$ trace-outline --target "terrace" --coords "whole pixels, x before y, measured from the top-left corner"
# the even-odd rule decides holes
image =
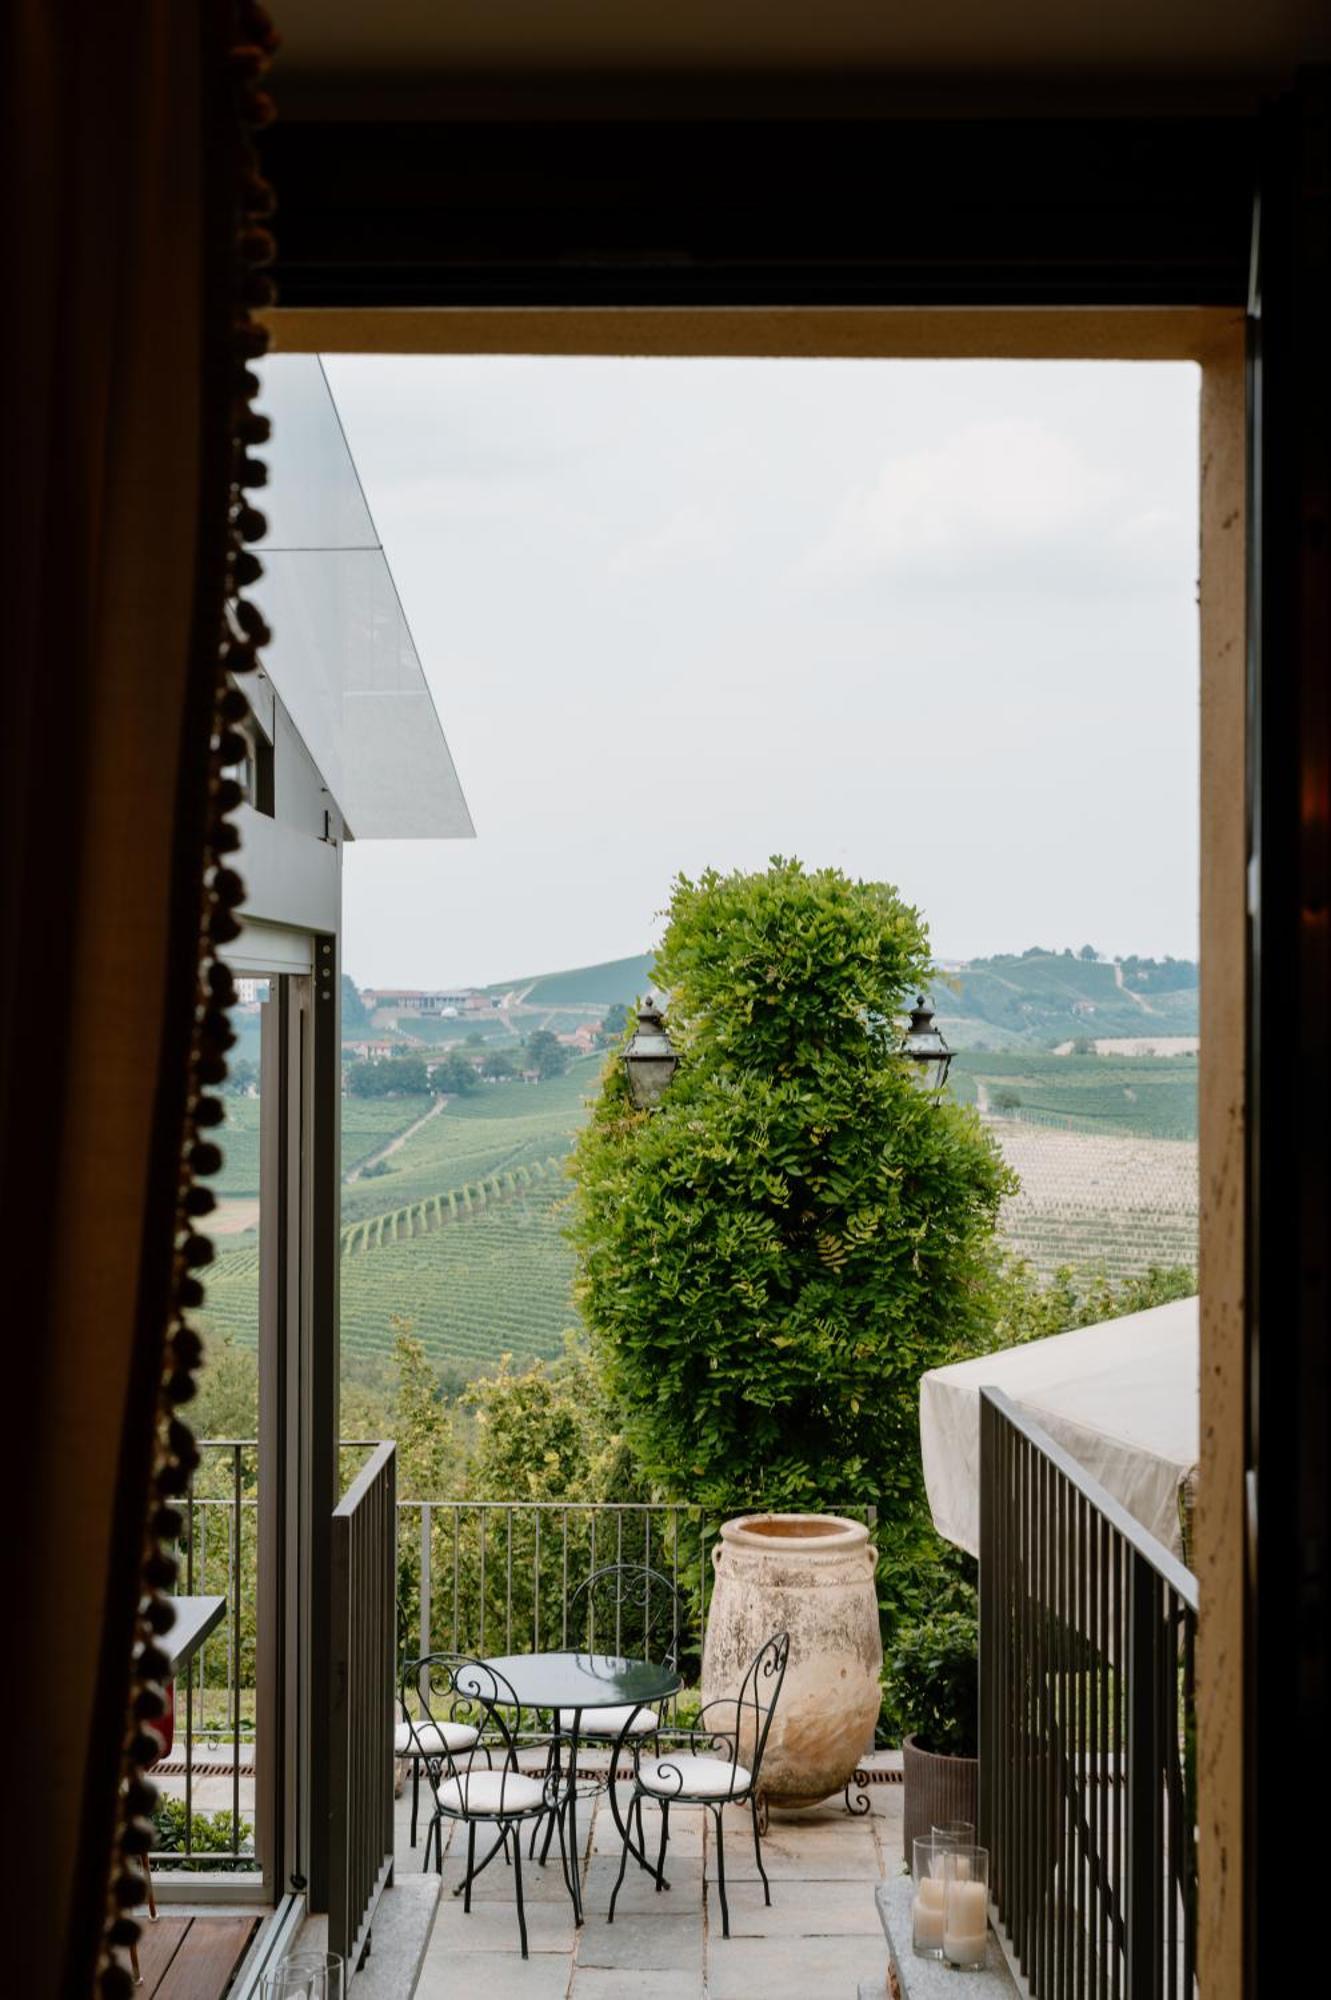
[[[622,1845],[609,1800],[607,1754],[585,1746],[578,1759],[589,1803],[581,1818],[577,1860],[587,1922],[578,1928],[559,1863],[522,1866],[531,1956],[521,1957],[512,1869],[497,1865],[477,1879],[470,1914],[459,1899],[467,1848],[459,1826],[445,1822],[438,1873],[426,1853],[428,1799],[413,1841],[410,1771],[392,1764],[384,1725],[400,1668],[391,1628],[396,1603],[402,1656],[439,1648],[494,1655],[575,1646],[568,1605],[579,1579],[604,1561],[652,1560],[705,1601],[714,1531],[690,1508],[395,1499],[392,1447],[344,1446],[347,1460],[365,1459],[339,1510],[345,1537],[338,1630],[345,1634],[336,1757],[348,1780],[332,1789],[337,1856],[329,1920],[311,1919],[305,1932],[362,1961],[351,1988],[365,2000],[411,1992],[427,2000],[461,1990],[582,2000],[633,1989],[666,2000],[885,1993],[887,1953],[876,1888],[902,1876],[905,1802],[900,1751],[869,1748],[849,1793],[804,1812],[771,1811],[763,1845],[773,1902],[763,1902],[743,1807],[725,1811],[731,1937],[719,1931],[716,1839],[706,1811],[671,1815],[667,1894],[632,1866],[613,1925],[605,1921]],[[1192,1733],[1196,1584],[1174,1555],[1033,1418],[994,1389],[979,1397],[978,1527],[981,1561],[980,1837],[992,1852],[991,1967],[1018,1966],[1033,1994],[1191,1996],[1195,1991],[1195,1778],[1185,1749]],[[255,1691],[243,1684],[252,1581],[246,1514],[256,1506],[236,1472],[254,1447],[242,1440],[215,1448],[230,1467],[227,1491],[194,1504],[192,1582],[227,1594],[232,1614],[198,1655],[181,1708],[182,1754],[161,1773],[163,1789],[229,1824],[229,1854],[192,1857],[192,1868],[230,1868],[233,1898],[253,1867]],[[921,1967],[895,1938],[901,1984],[910,1992]],[[179,1964],[201,1955],[210,1932],[178,1939]],[[615,1773],[620,1814],[630,1802],[628,1759]],[[685,1635],[681,1658],[696,1669],[701,1633]],[[159,1896],[182,1860],[160,1855]],[[645,1846],[653,1854],[660,1817],[648,1805]],[[523,1769],[541,1769],[543,1749],[521,1751]]]

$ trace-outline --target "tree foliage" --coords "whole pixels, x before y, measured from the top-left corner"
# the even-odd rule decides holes
[[[429,1093],[430,1081],[424,1057],[412,1054],[395,1054],[392,1058],[358,1061],[348,1064],[345,1071],[347,1088],[354,1096],[371,1097]]]
[[[677,879],[656,966],[682,1062],[659,1111],[634,1112],[618,1061],[607,1063],[600,1097],[574,1151],[574,1229],[580,1304],[634,1454],[661,1492],[707,1505],[822,1506],[871,1499],[888,1529],[918,1518],[921,1495],[917,1411],[919,1374],[985,1331],[990,1244],[999,1200],[1015,1183],[972,1110],[927,1096],[896,1049],[903,1002],[926,983],[931,961],[924,920],[889,887],[776,858],[765,872]]]
[[[537,1029],[529,1037],[526,1044],[526,1058],[528,1067],[535,1071],[542,1081],[563,1075],[569,1066],[571,1052],[549,1029]]]

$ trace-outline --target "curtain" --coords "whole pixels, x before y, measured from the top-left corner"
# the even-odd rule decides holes
[[[173,1314],[193,1251],[181,1253],[200,1048],[199,982],[211,924],[224,935],[210,841],[218,831],[219,649],[234,537],[235,269],[249,84],[259,65],[234,46],[263,33],[263,18],[217,0],[132,0],[127,8],[11,0],[5,62],[10,364],[5,381],[5,709],[0,741],[0,1210],[7,1245],[4,1578],[9,1733],[4,1820],[10,1916],[4,1953],[6,1989],[29,1996],[122,1991],[125,1974],[98,1968],[115,1899],[129,1704],[152,1716],[131,1668],[145,1557],[157,1556],[153,1509],[171,1403],[188,1395],[189,1342]]]

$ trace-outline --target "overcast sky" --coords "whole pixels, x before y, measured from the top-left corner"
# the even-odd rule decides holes
[[[329,357],[327,374],[478,829],[475,842],[353,844],[346,853],[346,965],[361,984],[483,983],[647,950],[675,872],[761,866],[774,851],[891,882],[924,910],[942,960],[1042,945],[1193,956],[1197,938],[1197,370],[1187,365],[710,361]]]

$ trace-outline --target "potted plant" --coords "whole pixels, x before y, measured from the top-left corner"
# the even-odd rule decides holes
[[[978,1796],[978,1626],[970,1612],[953,1611],[926,1618],[903,1630],[889,1651],[886,1670],[889,1699],[903,1726],[904,1801],[903,1814],[904,1853],[909,1862],[915,1837],[927,1837],[932,1826],[959,1821],[976,1823]]]

